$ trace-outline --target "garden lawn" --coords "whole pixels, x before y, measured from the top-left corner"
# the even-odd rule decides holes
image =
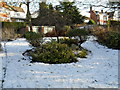
[[[97,42],[92,39],[92,37],[84,43],[81,46],[91,51],[91,54],[88,55],[88,58],[81,59],[83,58],[78,58],[79,61],[77,63],[61,64],[54,64],[34,63],[30,63],[30,59],[27,57],[22,55],[22,53],[31,48],[28,43],[24,38],[18,38],[17,40],[13,41],[7,42],[6,46],[7,50],[7,58],[4,52],[0,52],[0,57],[1,67],[6,69],[6,71],[4,70],[0,70],[2,71],[0,75],[2,75],[0,81],[3,80],[5,81],[1,84],[0,85],[3,85],[3,88],[86,88],[90,87],[99,88],[117,88],[118,86],[118,50],[108,49],[108,48],[98,44]]]

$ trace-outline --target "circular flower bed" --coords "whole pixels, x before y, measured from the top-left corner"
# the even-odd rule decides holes
[[[52,64],[57,64],[66,63],[77,62],[78,61],[75,57],[75,55],[70,47],[67,47],[69,46],[65,44],[61,44],[56,42],[54,42],[50,43],[44,44],[40,47],[35,48],[34,51],[29,52],[29,55],[32,56],[32,62],[40,62]]]

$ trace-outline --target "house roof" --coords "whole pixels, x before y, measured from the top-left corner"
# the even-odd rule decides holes
[[[0,12],[0,17],[8,17],[7,14],[1,13]]]
[[[0,2],[0,7],[3,7],[11,11],[20,12],[24,12],[24,10],[20,7],[12,6],[8,5],[4,2]]]
[[[14,11],[19,12],[24,12],[24,10],[20,7],[10,6]]]

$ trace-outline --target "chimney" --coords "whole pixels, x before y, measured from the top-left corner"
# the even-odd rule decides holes
[[[92,11],[92,6],[90,6],[90,11]]]
[[[103,13],[103,10],[101,10],[101,13]]]

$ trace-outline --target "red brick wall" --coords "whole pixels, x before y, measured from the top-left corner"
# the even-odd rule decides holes
[[[97,23],[98,19],[97,21],[97,16],[95,12],[92,10],[92,5],[90,8],[90,18],[96,22]]]
[[[97,24],[97,16],[94,11],[90,11],[90,18],[96,22]]]

